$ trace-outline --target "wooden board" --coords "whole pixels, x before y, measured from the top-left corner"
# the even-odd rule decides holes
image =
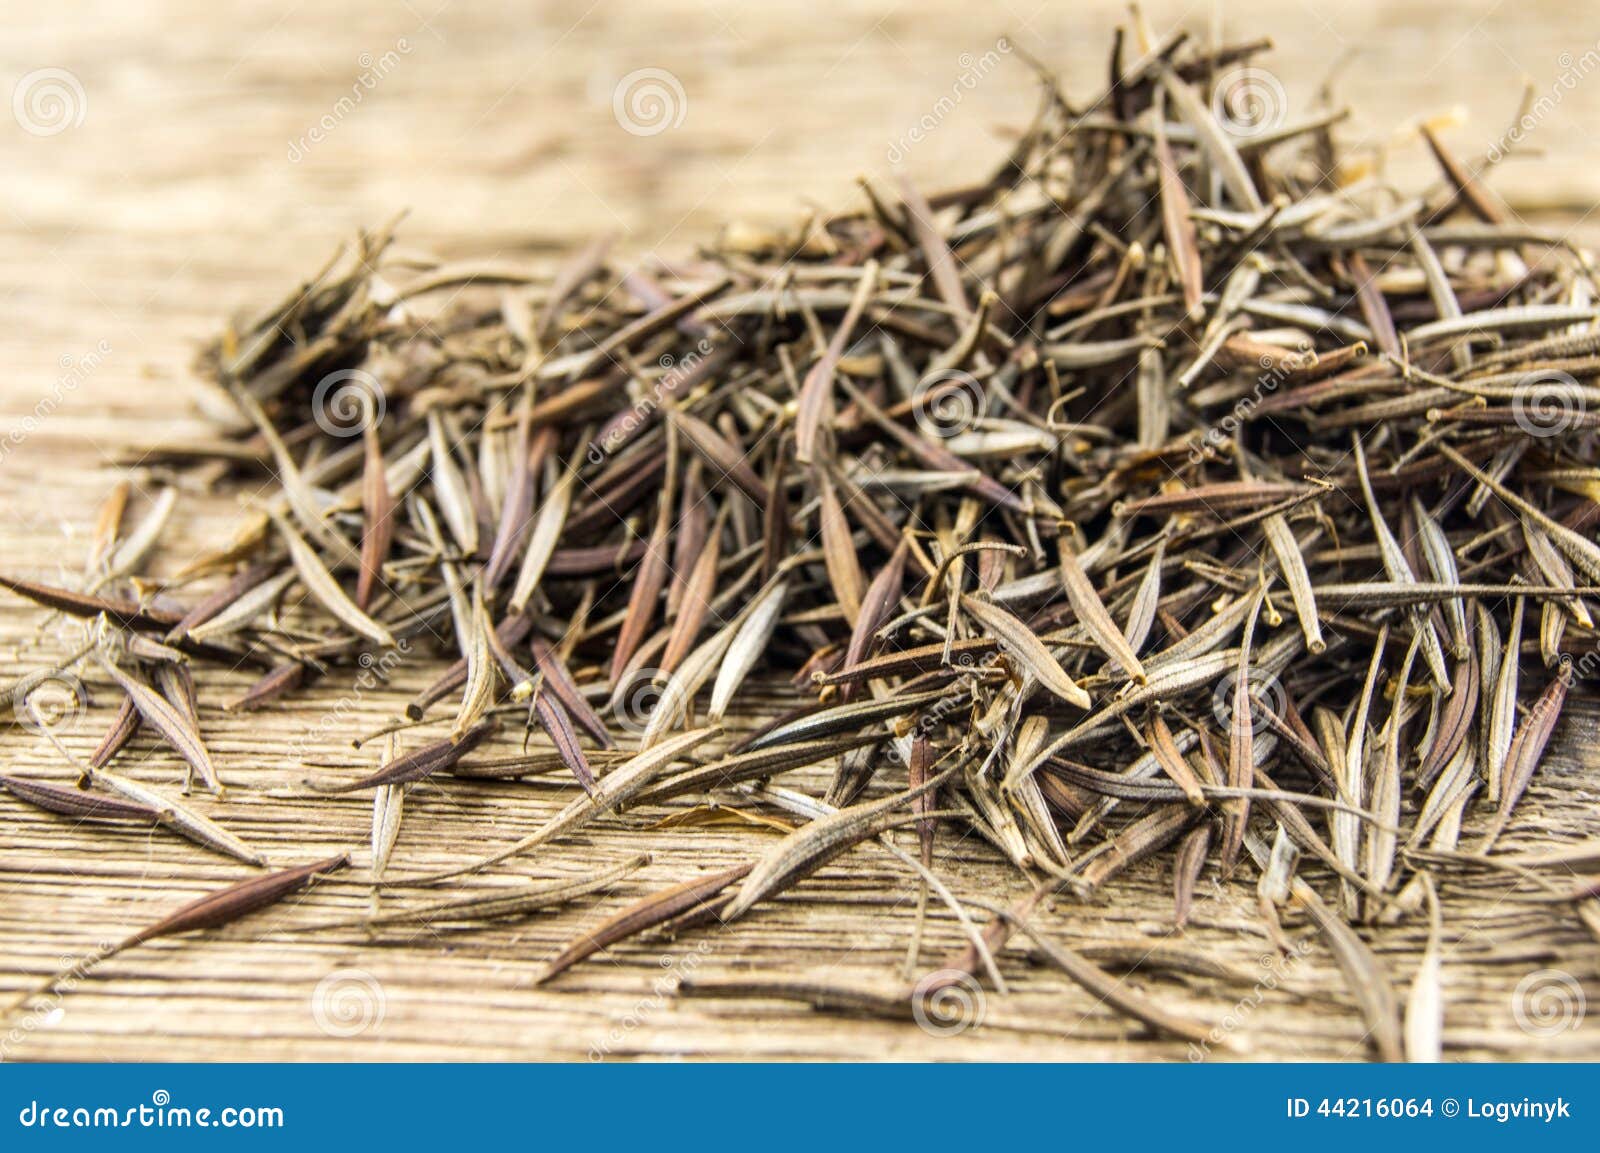
[[[884,173],[895,153],[926,184],[958,181],[1005,150],[1002,127],[1026,121],[1032,81],[1009,41],[1059,65],[1080,98],[1098,85],[1116,7],[1097,4],[695,4],[503,5],[222,3],[174,0],[152,8],[73,2],[18,10],[0,50],[0,71],[13,89],[50,67],[71,73],[63,131],[36,135],[0,108],[0,265],[0,570],[54,579],[81,566],[88,529],[122,447],[202,430],[184,395],[193,351],[226,313],[269,303],[359,228],[411,207],[405,243],[457,255],[538,260],[598,230],[618,230],[632,252],[689,250],[731,218],[790,221],[805,204],[848,205],[858,172]],[[1212,889],[1186,935],[1170,933],[1170,880],[1158,863],[1139,868],[1090,904],[1063,898],[1039,920],[1063,944],[1186,948],[1227,962],[1231,980],[1174,975],[1156,953],[1127,979],[1150,997],[1219,1026],[1214,1055],[1145,1036],[1014,945],[1001,958],[1010,991],[951,1005],[958,1030],[824,1015],[770,1001],[688,1001],[669,996],[675,978],[798,975],[880,987],[900,974],[915,910],[914,883],[885,853],[864,848],[735,928],[613,951],[541,990],[530,979],[560,940],[649,889],[749,857],[774,835],[755,827],[652,829],[664,809],[618,817],[471,888],[476,892],[585,873],[648,848],[655,861],[607,896],[509,927],[471,933],[288,935],[280,930],[366,909],[365,892],[334,884],[220,935],[148,946],[102,964],[55,1008],[0,1032],[0,1058],[390,1059],[647,1057],[1053,1059],[1364,1058],[1362,1021],[1323,945],[1289,962],[1273,958],[1248,884]],[[1425,157],[1389,131],[1411,118],[1460,106],[1474,118],[1450,139],[1481,152],[1511,119],[1525,74],[1547,91],[1594,46],[1576,41],[1560,2],[1280,6],[1258,0],[1228,5],[1230,32],[1275,31],[1285,46],[1271,66],[1295,115],[1338,54],[1354,50],[1340,88],[1357,109],[1350,138],[1394,147],[1393,174],[1428,177]],[[244,871],[171,836],[83,829],[0,796],[0,996]],[[285,705],[251,717],[222,711],[242,677],[205,690],[202,720],[233,794],[208,810],[285,865],[350,847],[364,861],[370,802],[308,794],[303,758],[359,763],[347,735],[377,725],[430,676],[435,662],[419,653],[378,688],[342,672]],[[1445,883],[1446,1052],[1451,1058],[1600,1058],[1600,1031],[1591,1020],[1554,1033],[1516,1010],[1549,969],[1598,1002],[1600,953],[1570,909],[1522,902],[1498,878],[1460,878]],[[442,867],[527,832],[570,796],[549,785],[446,782],[413,794],[395,868]],[[1507,163],[1500,185],[1523,212],[1582,218],[1596,198],[1595,144],[1584,133],[1600,111],[1600,84],[1578,83],[1542,115],[1529,142],[1545,159]],[[1512,847],[1600,834],[1594,743],[1600,711],[1579,704],[1505,843]],[[682,89],[683,120],[655,136],[624,132],[612,106],[620,77],[663,68]],[[943,838],[937,867],[959,895],[1010,900],[1025,883],[984,844]],[[163,563],[171,567],[230,533],[242,494],[186,492]],[[71,632],[7,595],[0,603],[5,676],[71,644]],[[1426,928],[1413,922],[1368,933],[1397,986],[1414,973]],[[62,765],[32,733],[0,731],[4,771],[58,773]],[[178,781],[178,762],[141,736],[124,768],[152,784]],[[64,739],[81,754],[96,742],[111,712],[103,702],[75,719]],[[952,920],[931,921],[929,960],[960,943]],[[1146,3],[1158,27],[1188,6]],[[24,114],[34,129],[54,127],[47,107]]]

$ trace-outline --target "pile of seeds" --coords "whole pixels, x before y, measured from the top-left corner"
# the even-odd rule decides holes
[[[1077,107],[1043,74],[1039,112],[992,177],[936,195],[862,182],[862,208],[781,233],[740,228],[691,258],[620,263],[597,241],[550,276],[512,267],[399,260],[382,231],[206,352],[218,441],[167,447],[168,459],[265,492],[237,540],[183,572],[227,580],[204,600],[135,576],[172,502],[122,534],[123,493],[110,505],[80,589],[7,581],[13,591],[94,622],[83,659],[125,702],[75,788],[6,779],[18,798],[88,817],[156,819],[207,845],[255,861],[252,849],[190,805],[107,768],[140,725],[170,741],[205,788],[222,787],[199,725],[194,673],[253,663],[261,678],[233,707],[248,709],[399,646],[440,644],[451,663],[407,711],[439,736],[418,744],[398,722],[381,769],[327,787],[375,791],[373,878],[399,892],[509,862],[623,806],[708,795],[785,812],[796,829],[742,866],[659,893],[578,937],[547,974],[640,931],[737,920],[851,847],[874,839],[956,914],[971,947],[951,964],[1004,987],[993,955],[1015,929],[1108,1004],[1158,1030],[1192,1038],[1205,1030],[1144,1001],[1083,958],[1037,935],[1028,911],[1049,893],[1090,894],[1154,854],[1170,862],[1180,926],[1207,871],[1258,878],[1264,916],[1307,914],[1350,977],[1382,1056],[1437,1048],[1436,1021],[1402,1031],[1397,997],[1351,924],[1429,915],[1435,871],[1493,862],[1501,838],[1538,841],[1520,808],[1573,685],[1595,666],[1600,476],[1593,463],[1600,329],[1591,259],[1559,237],[1519,224],[1425,126],[1442,178],[1411,196],[1336,148],[1337,109],[1244,124],[1231,113],[1263,43],[1204,51],[1177,34],[1137,52],[1118,37],[1106,94]],[[408,784],[453,773],[511,776],[566,767],[573,802],[535,835],[431,876],[386,872]],[[1024,906],[997,910],[942,883],[934,846],[975,832],[1037,884]],[[778,680],[793,710],[751,732],[740,702]],[[307,882],[303,869],[250,881],[243,910]],[[777,986],[764,991],[861,1009],[865,995]],[[821,796],[784,786],[784,774],[821,767],[832,779]],[[1593,930],[1600,918],[1582,891],[1567,897]]]

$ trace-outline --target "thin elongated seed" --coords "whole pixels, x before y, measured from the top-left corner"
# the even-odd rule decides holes
[[[764,508],[767,495],[766,488],[747,461],[745,455],[707,424],[682,410],[676,410],[671,413],[671,421],[689,443],[706,461],[712,468],[711,487],[717,488],[723,480],[729,481],[759,509]]]
[[[192,630],[201,627],[245,597],[262,583],[282,575],[274,562],[258,562],[241,571],[213,594],[203,599],[190,609],[165,638],[167,643],[176,644],[192,635]]]
[[[1163,227],[1170,256],[1176,267],[1186,312],[1193,316],[1199,308],[1204,291],[1202,258],[1196,240],[1194,223],[1190,217],[1190,205],[1164,127],[1164,110],[1162,101],[1158,100],[1151,110],[1150,118],[1154,133],[1154,146],[1158,165]]]
[[[596,790],[595,776],[582,749],[569,715],[559,699],[550,693],[537,689],[533,693],[532,706],[541,728],[550,738],[563,762],[573,773],[582,788],[592,796]]]
[[[439,410],[429,410],[426,418],[430,449],[430,473],[433,493],[452,536],[463,554],[469,556],[478,550],[478,524],[465,478],[454,458]]]
[[[1262,523],[1264,532],[1290,593],[1305,638],[1307,650],[1314,655],[1319,655],[1327,649],[1318,612],[1316,594],[1301,549],[1286,518],[1278,513],[1265,518]]]
[[[1486,843],[1492,844],[1508,822],[1536,771],[1562,712],[1571,684],[1567,668],[1563,667],[1560,675],[1556,676],[1530,710],[1511,742],[1507,755],[1501,783],[1501,796],[1494,823],[1486,837]]]
[[[654,802],[687,793],[705,792],[734,785],[746,780],[763,779],[782,772],[810,766],[863,747],[882,744],[881,734],[869,734],[792,743],[759,750],[733,753],[661,780],[647,789],[639,799]]]
[[[696,747],[720,735],[721,726],[708,726],[675,736],[650,749],[644,750],[599,780],[593,794],[580,796],[538,830],[508,847],[465,866],[434,874],[393,880],[390,885],[423,885],[478,872],[574,831],[595,817],[616,810],[650,785],[674,763]]]
[[[1305,882],[1297,878],[1293,883],[1292,891],[1294,899],[1305,908],[1330,948],[1367,1022],[1369,1037],[1381,1060],[1389,1062],[1404,1060],[1403,1031],[1400,1006],[1392,985],[1378,960],[1356,933],[1327,906]]]
[[[167,797],[146,786],[105,769],[89,769],[87,776],[91,784],[98,784],[136,803],[145,805],[164,814],[163,824],[190,840],[250,864],[265,865],[265,859],[259,852],[235,835],[178,799]]]
[[[318,862],[250,878],[192,901],[160,920],[135,932],[111,948],[99,950],[94,959],[98,962],[154,939],[224,926],[280,901],[311,884],[317,878],[348,866],[349,856],[341,854]],[[36,988],[24,994],[12,1007],[20,1007],[39,997],[50,995],[67,979],[85,967],[83,960],[78,960]]]
[[[538,671],[543,678],[542,687],[556,696],[570,715],[592,735],[605,750],[615,748],[615,741],[599,715],[588,702],[557,653],[542,638],[532,637],[530,647]]]
[[[451,728],[451,739],[459,741],[468,730],[481,719],[494,702],[500,678],[500,668],[491,639],[495,634],[481,596],[475,594],[463,621],[458,617],[458,623],[466,627],[458,632],[458,641],[467,657],[468,671],[460,706]],[[447,584],[455,584],[454,573],[445,576]],[[506,680],[513,680],[513,675],[507,674]]]
[[[1262,202],[1248,171],[1231,140],[1218,123],[1211,110],[1188,84],[1179,79],[1170,68],[1163,68],[1160,78],[1181,119],[1194,130],[1199,144],[1218,171],[1227,190],[1242,209],[1253,212],[1261,210]]]
[[[132,490],[131,482],[124,480],[117,483],[102,503],[97,513],[84,573],[92,578],[106,568],[121,531],[122,522]]]
[[[831,412],[834,374],[867,304],[877,289],[879,266],[875,260],[863,266],[857,288],[839,326],[823,354],[808,373],[798,399],[798,408],[795,427],[795,459],[802,464],[811,464],[819,433]]]
[[[333,560],[336,565],[354,564],[358,558],[348,541],[329,523],[315,491],[295,461],[288,447],[261,406],[248,390],[235,388],[230,391],[233,398],[254,424],[271,451],[277,476],[282,486],[282,501],[267,509],[276,518],[276,510],[286,506],[300,525]]]
[[[694,699],[705,683],[711,679],[736,634],[741,621],[736,618],[693,651],[668,681],[647,723],[640,740],[640,749],[647,749],[659,743],[675,728],[689,717]]]
[[[916,787],[881,800],[855,805],[817,819],[792,833],[759,860],[723,913],[725,921],[737,919],[779,888],[820,867],[837,854],[881,831],[880,823],[896,809],[934,791],[954,775],[961,766],[953,764]]]
[[[1209,823],[1197,826],[1185,835],[1174,861],[1174,923],[1176,928],[1181,929],[1187,924],[1192,908],[1198,881],[1211,845],[1212,831]]]
[[[1519,596],[1514,602],[1511,626],[1504,652],[1498,662],[1498,672],[1490,703],[1485,735],[1487,795],[1491,803],[1498,804],[1502,797],[1505,772],[1513,739],[1520,670],[1520,656],[1525,600]]]
[[[1067,761],[1051,761],[1050,773],[1072,785],[1102,795],[1131,800],[1177,801],[1186,799],[1181,788],[1167,781],[1130,778],[1123,774],[1112,774]],[[1203,783],[1199,786],[1204,797],[1219,799],[1255,799],[1320,808],[1351,815],[1375,827],[1394,831],[1397,827],[1383,821],[1374,813],[1339,800],[1302,793],[1287,793],[1273,789]]]
[[[821,710],[777,726],[749,740],[744,747],[750,751],[857,730],[869,725],[908,715],[925,706],[944,699],[946,694],[942,689],[927,692],[889,698],[879,701],[865,701]]]
[[[1405,1009],[1404,1028],[1404,1049],[1406,1060],[1415,1063],[1437,1063],[1442,1057],[1442,1027],[1444,1007],[1441,979],[1441,918],[1439,904],[1432,880],[1427,872],[1418,873],[1429,911],[1429,930],[1421,961],[1411,984]]]
[[[207,620],[187,629],[188,638],[199,641],[209,641],[226,636],[250,625],[271,610],[298,574],[291,568],[264,580],[233,600],[229,606],[214,614]]]
[[[374,423],[370,421],[363,432],[365,458],[362,492],[363,526],[360,553],[360,567],[355,599],[356,606],[365,613],[369,606],[374,592],[383,580],[382,572],[393,541],[395,504],[388,485],[381,441]]]
[[[1254,598],[1255,604],[1245,624],[1233,681],[1229,721],[1229,754],[1227,764],[1227,784],[1233,788],[1245,787],[1251,783],[1255,763],[1254,702],[1251,692],[1251,663],[1252,641],[1261,606],[1266,603],[1266,589],[1262,588]],[[1224,809],[1221,862],[1224,876],[1231,875],[1242,847],[1249,816],[1249,800],[1245,799]]]
[[[614,886],[616,882],[651,863],[650,854],[638,854],[619,864],[590,876],[574,880],[561,880],[508,894],[470,897],[430,903],[366,917],[314,925],[298,931],[313,932],[351,928],[374,930],[391,926],[425,926],[432,929],[453,924],[509,919],[569,903],[576,899]]]
[[[1149,746],[1162,770],[1181,789],[1191,805],[1202,806],[1205,798],[1201,783],[1184,757],[1169,727],[1160,714],[1151,717],[1148,733]]]
[[[339,854],[320,861],[249,878],[188,903],[161,920],[136,932],[117,946],[118,951],[161,937],[220,927],[276,903],[306,887],[319,877],[338,871],[349,865],[349,855]]]
[[[146,720],[194,770],[211,791],[218,792],[222,786],[203,740],[191,720],[150,687],[134,679],[112,662],[101,658],[99,665],[119,686]]]
[[[1424,556],[1435,582],[1445,585],[1457,585],[1461,583],[1455,554],[1442,527],[1434,516],[1413,496],[1411,507],[1413,516],[1417,523]],[[1452,638],[1452,653],[1458,661],[1465,658],[1470,649],[1469,634],[1466,620],[1464,600],[1460,597],[1453,597],[1444,602]]]
[[[1077,953],[1048,937],[1025,916],[1003,906],[991,905],[991,910],[999,917],[1005,918],[1030,937],[1046,958],[1089,994],[1110,1007],[1162,1034],[1193,1043],[1205,1042],[1214,1035],[1214,1026],[1185,1018],[1145,999],[1121,981]]]
[[[1369,829],[1367,874],[1380,889],[1387,888],[1394,869],[1395,856],[1398,845],[1402,790],[1400,752],[1401,731],[1407,719],[1407,695],[1413,664],[1422,639],[1414,635],[1394,684],[1394,703],[1382,733],[1384,739],[1377,761],[1372,770],[1371,805],[1374,812],[1386,826]]]
[[[136,568],[160,539],[178,501],[178,488],[163,488],[138,526],[125,537],[106,562],[106,570],[98,576],[90,586],[92,590],[113,577],[125,576]]]
[[[735,695],[747,676],[765,654],[779,622],[788,593],[788,581],[781,578],[772,582],[767,589],[756,597],[747,616],[736,632],[721,663],[711,695],[708,717],[713,722],[720,721],[734,702]]]
[[[85,819],[100,820],[127,820],[158,823],[165,813],[149,805],[86,792],[80,789],[0,774],[0,788],[22,801],[49,812]]]
[[[95,768],[104,768],[139,730],[142,717],[131,698],[124,694],[116,716],[104,737],[89,758],[89,764]]]
[[[509,604],[513,613],[522,614],[550,565],[569,515],[578,474],[578,462],[574,461],[561,475],[542,505],[531,530]]]
[[[0,576],[0,586],[48,608],[75,616],[92,619],[103,615],[123,626],[142,630],[167,632],[182,622],[183,614],[118,598],[99,597],[36,582]]]
[[[476,723],[458,738],[445,738],[420,747],[386,764],[374,773],[353,782],[325,787],[322,792],[341,793],[413,782],[449,769],[480,745],[496,730],[496,723],[491,720],[483,720]]]
[[[1452,688],[1440,717],[1433,739],[1417,770],[1416,779],[1421,787],[1428,788],[1467,740],[1477,719],[1481,677],[1476,653],[1469,644],[1464,658],[1457,661],[1452,679]]]
[[[1541,599],[1564,600],[1600,593],[1600,586],[1567,587],[1520,584],[1486,584],[1472,583],[1453,585],[1423,583],[1405,584],[1375,581],[1359,584],[1332,583],[1318,588],[1319,600],[1344,607],[1376,609],[1438,603],[1457,597],[1532,597]]]
[[[818,473],[819,511],[819,524],[824,553],[825,565],[833,591],[848,623],[853,628],[859,619],[866,590],[863,576],[852,540],[852,535],[836,490],[829,476],[824,471]]]
[[[688,880],[659,891],[609,917],[593,928],[582,933],[566,945],[535,978],[535,984],[544,984],[595,953],[672,919],[710,900],[747,875],[757,862],[751,861],[724,870]]]
[[[1112,618],[1077,559],[1063,541],[1059,562],[1068,601],[1078,618],[1109,657],[1119,665],[1138,684],[1147,683],[1148,677],[1142,664],[1122,631]],[[1086,700],[1082,707],[1089,706]]]
[[[962,595],[960,599],[961,608],[998,639],[1002,648],[1009,653],[1050,692],[1070,704],[1085,709],[1092,707],[1092,701],[1086,692],[1075,683],[1037,635],[1018,618],[1000,606],[969,595]],[[1138,660],[1134,658],[1133,667],[1138,667]]]
[[[610,680],[615,688],[621,688],[623,672],[649,632],[660,595],[668,576],[668,555],[667,538],[670,526],[670,505],[663,499],[656,524],[634,577],[625,616],[619,629],[610,669]]]
[[[966,316],[970,309],[952,251],[933,220],[933,212],[927,200],[906,175],[901,175],[900,185],[908,219],[917,241],[924,253],[929,273],[942,299],[957,316]]]
[[[306,589],[331,614],[355,632],[385,647],[394,647],[395,639],[387,629],[358,608],[345,593],[332,573],[293,528],[280,519],[275,523],[288,548],[294,567]]]
[[[374,792],[371,838],[372,864],[372,877],[375,882],[381,881],[397,842],[402,823],[407,785],[395,784],[379,788]],[[399,759],[401,753],[397,734],[390,734],[385,759],[392,761]]]
[[[1143,648],[1156,619],[1161,597],[1161,571],[1165,553],[1166,542],[1164,536],[1157,543],[1136,593],[1123,631],[1128,643],[1135,652]]]
[[[725,518],[719,514],[715,526],[686,579],[676,619],[673,623],[661,661],[661,672],[669,675],[677,668],[696,642],[714,601]]]

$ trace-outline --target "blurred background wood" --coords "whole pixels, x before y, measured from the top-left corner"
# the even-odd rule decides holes
[[[541,261],[596,231],[618,231],[630,253],[687,251],[732,219],[777,222],[854,203],[858,174],[884,175],[897,158],[926,187],[960,182],[988,168],[1033,110],[1033,82],[1014,45],[1057,67],[1077,99],[1099,90],[1119,4],[1027,0],[729,4],[658,0],[582,4],[348,0],[337,5],[231,1],[9,3],[0,69],[14,106],[0,109],[0,570],[50,578],[81,566],[88,529],[121,448],[202,430],[184,395],[193,352],[228,313],[271,303],[357,230],[409,208],[402,246],[464,256]],[[217,940],[158,944],[113,961],[0,1051],[4,1058],[501,1058],[629,1056],[1184,1059],[1184,1046],[1145,1039],[1054,974],[1007,953],[1013,996],[987,998],[984,1026],[939,1038],[913,1025],[825,1017],[768,1002],[674,1002],[661,978],[806,972],[843,983],[890,980],[903,959],[915,892],[888,858],[865,850],[733,932],[607,954],[544,990],[529,981],[556,944],[601,913],[593,903],[497,931],[416,938],[261,938],[263,929],[365,907],[353,887],[334,887]],[[1588,227],[1599,189],[1600,29],[1563,0],[1185,4],[1146,2],[1154,26],[1275,37],[1280,48],[1262,61],[1297,109],[1329,78],[1354,115],[1341,134],[1383,158],[1397,184],[1433,177],[1413,128],[1420,118],[1451,113],[1448,141],[1479,159],[1518,114],[1525,83],[1545,98],[1533,129],[1494,182],[1523,216]],[[0,796],[0,989],[9,990],[240,871],[173,838],[81,831]],[[216,813],[283,864],[365,844],[368,802],[299,796],[302,754],[356,764],[347,734],[374,726],[430,676],[421,660],[403,663],[390,690],[363,690],[345,675],[259,717],[232,717],[208,694],[202,719],[236,792]],[[1517,1027],[1516,988],[1531,972],[1556,967],[1596,995],[1596,945],[1567,911],[1506,900],[1503,884],[1454,882],[1446,891],[1447,1057],[1600,1058],[1600,1031],[1590,1022],[1548,1036]],[[1153,996],[1224,1026],[1231,1051],[1260,1057],[1338,1059],[1364,1056],[1361,1021],[1324,949],[1285,965],[1272,959],[1248,885],[1217,891],[1186,938],[1253,976],[1254,985],[1140,972],[1132,979]],[[513,840],[566,798],[551,788],[453,783],[416,792],[395,860],[408,868],[452,864],[472,845]],[[541,876],[577,872],[651,846],[657,861],[602,905],[746,856],[769,835],[750,827],[638,831],[662,813],[641,813],[560,846],[524,868]],[[1519,819],[1560,837],[1596,836],[1595,711],[1579,708]],[[1087,906],[1063,899],[1044,921],[1067,943],[1168,939],[1169,877],[1150,866]],[[681,89],[665,132],[630,134],[613,108],[619,80],[642,69],[664,70]],[[230,532],[238,497],[186,494],[167,550],[173,564]],[[942,866],[956,891],[993,897],[1021,887],[985,846],[941,844]],[[0,653],[24,666],[62,643],[37,612],[7,596],[0,604]],[[1426,927],[1408,924],[1373,935],[1397,982],[1414,972]],[[0,734],[6,771],[60,772],[41,740],[15,729]],[[149,781],[175,781],[176,761],[141,740],[129,770]],[[81,718],[68,740],[87,751],[111,716],[103,704]],[[26,103],[46,80],[63,86],[64,112]],[[943,919],[931,931],[929,959],[960,940]],[[337,994],[358,1011],[349,1024],[332,1011]]]

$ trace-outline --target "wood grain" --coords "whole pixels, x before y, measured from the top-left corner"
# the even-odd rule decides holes
[[[403,243],[455,255],[540,261],[598,231],[617,230],[628,251],[687,251],[732,219],[791,221],[805,206],[850,204],[857,173],[885,174],[893,151],[927,185],[955,181],[998,155],[1031,110],[1031,77],[1014,51],[965,87],[1001,35],[1059,66],[1080,99],[1098,86],[1117,5],[1005,3],[693,4],[683,1],[582,4],[291,4],[175,0],[146,6],[70,2],[18,11],[0,48],[0,69],[13,91],[41,68],[67,69],[81,87],[82,122],[39,136],[0,109],[0,163],[7,175],[0,224],[0,568],[47,580],[79,568],[95,509],[123,448],[204,430],[184,398],[193,351],[227,313],[267,305],[360,228],[411,208]],[[879,986],[899,974],[914,914],[914,882],[886,853],[865,847],[730,930],[614,949],[541,989],[530,981],[561,941],[648,890],[745,859],[773,834],[751,827],[652,829],[669,810],[648,809],[604,821],[509,870],[471,881],[472,893],[591,872],[647,848],[656,860],[605,898],[477,933],[287,935],[279,930],[365,911],[367,890],[339,878],[219,935],[146,945],[100,966],[56,1007],[0,1031],[5,1059],[869,1058],[1186,1060],[1185,1046],[1146,1038],[1014,945],[1001,956],[1012,994],[982,999],[983,1025],[940,1037],[915,1025],[826,1016],[775,1002],[675,1000],[674,978],[799,975]],[[1446,135],[1467,156],[1480,156],[1514,115],[1525,76],[1547,93],[1589,51],[1560,2],[1278,5],[1253,0],[1226,6],[1231,33],[1274,31],[1283,48],[1269,63],[1295,114],[1340,55],[1350,140],[1385,149],[1396,181],[1432,178],[1407,121],[1459,107],[1472,118]],[[1249,885],[1204,886],[1188,932],[1170,933],[1170,877],[1151,863],[1086,905],[1064,898],[1039,918],[1063,944],[1175,943],[1231,964],[1236,980],[1177,976],[1146,963],[1129,980],[1174,1010],[1219,1024],[1218,1058],[1355,1059],[1367,1056],[1359,1014],[1322,946],[1284,968],[1271,953]],[[168,835],[83,828],[0,797],[0,996],[242,874],[238,866]],[[223,712],[242,677],[205,680],[201,719],[232,796],[198,805],[284,865],[351,849],[364,864],[370,799],[309,793],[302,759],[374,766],[347,738],[392,716],[438,665],[417,651],[383,688],[361,688],[348,670],[255,717]],[[1570,910],[1516,901],[1498,877],[1444,877],[1446,1057],[1600,1059],[1600,1029],[1591,1021],[1548,1038],[1517,1027],[1517,985],[1539,969],[1561,969],[1600,1005],[1600,955]],[[446,780],[413,793],[392,868],[399,873],[448,866],[525,834],[571,797],[567,787]],[[1496,181],[1521,212],[1581,222],[1595,201],[1600,83],[1584,75],[1539,121],[1526,146],[1543,157],[1507,161]],[[1600,709],[1580,701],[1502,845],[1508,849],[1600,835],[1595,748]],[[667,70],[684,90],[683,122],[650,137],[624,132],[612,109],[618,79],[646,67]],[[230,533],[243,493],[186,491],[161,563],[169,569]],[[940,836],[938,869],[958,895],[1011,899],[1025,884],[986,845]],[[68,630],[7,595],[0,603],[0,647],[10,674],[71,643]],[[1426,924],[1407,923],[1367,933],[1396,982],[1408,981],[1422,955]],[[16,728],[0,732],[5,772],[67,778],[42,740]],[[181,764],[142,734],[120,766],[151,785],[174,786]],[[65,738],[81,754],[92,748],[114,711],[104,693]],[[1185,17],[1203,34],[1208,5],[1145,4],[1158,27]],[[960,944],[951,919],[934,917],[929,959]],[[131,474],[146,498],[160,478],[146,468]],[[327,116],[325,140],[299,142]]]

